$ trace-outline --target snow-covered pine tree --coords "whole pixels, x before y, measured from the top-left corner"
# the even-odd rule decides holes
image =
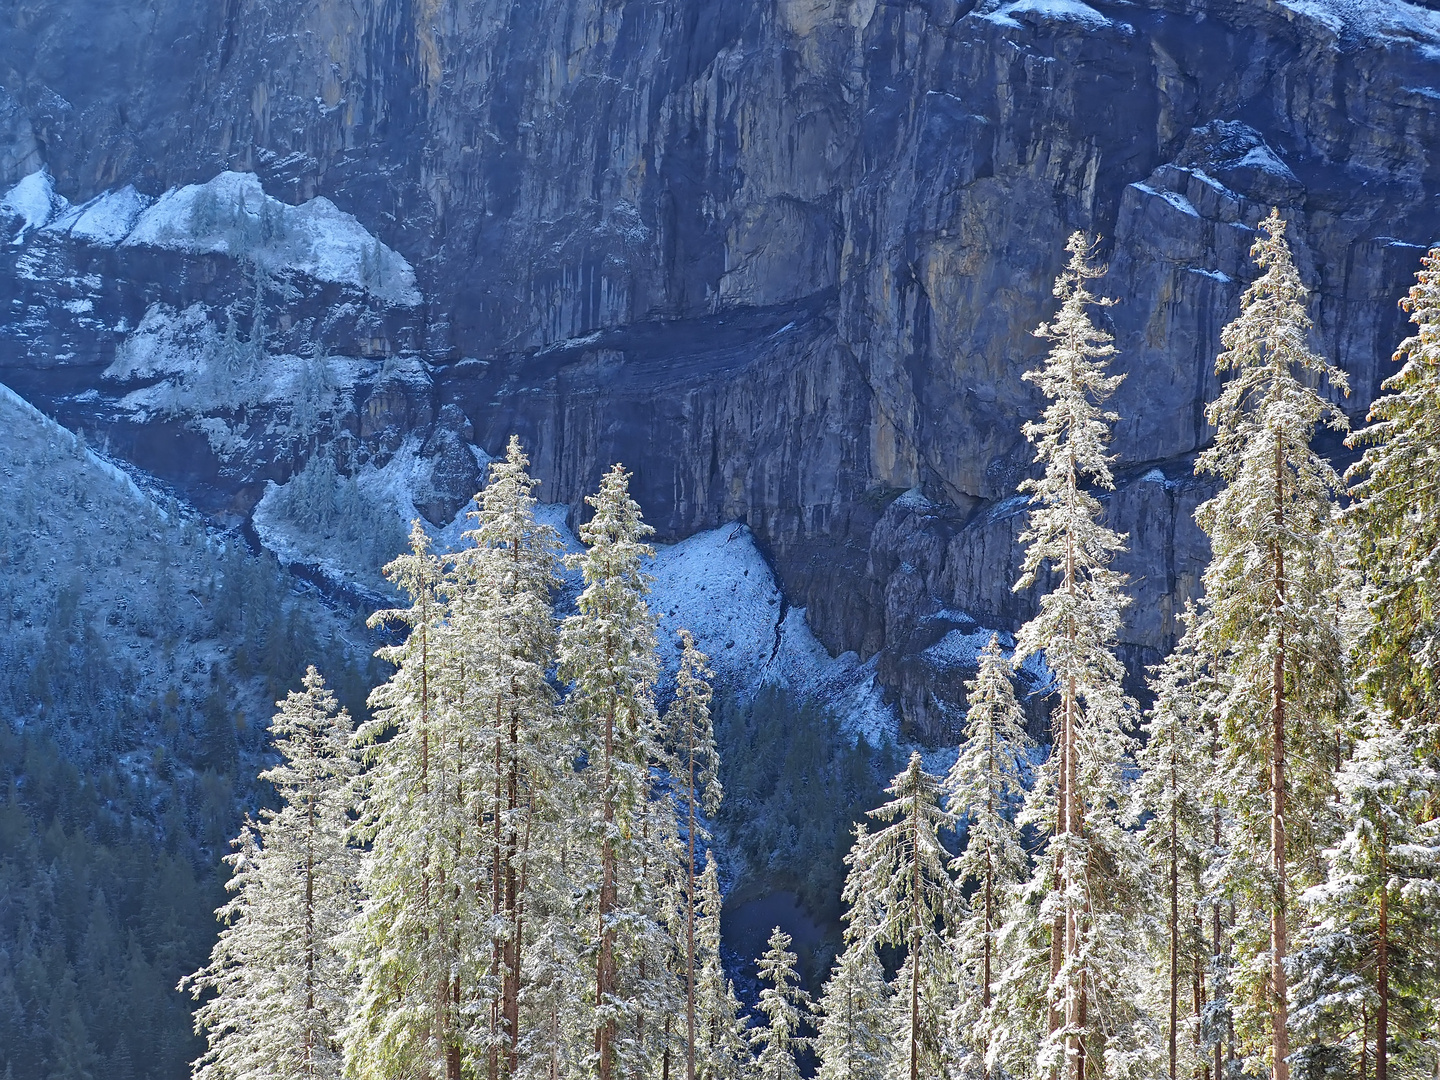
[[[556,529],[535,520],[535,481],[527,472],[529,462],[517,437],[511,436],[505,458],[491,463],[489,482],[470,515],[475,527],[464,535],[472,545],[454,557],[454,574],[449,585],[452,633],[465,656],[463,678],[467,705],[485,716],[489,747],[471,746],[467,783],[476,821],[488,821],[490,907],[492,914],[492,968],[500,972],[501,985],[490,1026],[489,1075],[509,1078],[516,1073],[521,1032],[520,1008],[528,861],[537,815],[543,827],[562,828],[568,807],[555,804],[555,788],[566,778],[554,749],[563,743],[553,690],[546,676],[556,657],[556,630],[551,597],[558,583],[555,571],[562,546]]]
[[[697,1035],[696,1018],[696,983],[697,977],[696,924],[699,901],[697,890],[697,841],[710,839],[704,832],[702,815],[714,815],[724,794],[718,775],[719,762],[710,713],[712,694],[707,656],[696,647],[692,633],[684,628],[679,631],[682,650],[673,699],[665,714],[665,732],[675,763],[675,779],[680,788],[681,809],[686,819],[687,852],[683,902],[685,945],[684,977],[686,989],[686,1080],[695,1080]]]
[[[1366,739],[1393,738],[1375,717],[1388,716],[1387,726],[1404,736],[1408,749],[1418,756],[1411,765],[1433,777],[1440,769],[1440,624],[1435,613],[1440,602],[1440,527],[1440,491],[1434,461],[1440,442],[1440,246],[1425,255],[1416,283],[1402,303],[1418,331],[1400,344],[1393,359],[1403,367],[1383,384],[1384,394],[1370,405],[1369,426],[1350,436],[1349,445],[1367,447],[1348,475],[1353,501],[1346,516],[1356,529],[1361,561],[1365,567],[1369,624],[1359,648],[1360,683],[1370,703],[1373,730]],[[1365,817],[1342,790],[1342,806],[1347,806],[1347,836],[1330,860],[1330,880],[1334,883],[1339,857],[1360,842],[1356,832]],[[1416,809],[1415,823],[1424,823],[1429,835],[1440,829],[1440,792],[1434,788]],[[1373,749],[1360,748],[1355,762],[1375,758]],[[1377,1076],[1384,1055],[1376,1054]],[[1374,799],[1370,817],[1379,811]]]
[[[706,849],[706,865],[698,884],[698,916],[696,930],[697,981],[696,986],[697,1065],[701,1080],[742,1080],[750,1063],[746,1025],[733,986],[725,973],[720,952],[722,899],[717,865],[712,852]]]
[[[595,947],[594,1047],[598,1080],[616,1080],[617,1068],[626,1075],[641,1067],[639,1062],[618,1062],[622,1050],[633,1057],[643,1051],[620,1034],[635,1027],[646,989],[637,980],[640,943],[653,912],[652,879],[641,867],[647,852],[641,828],[648,807],[651,782],[648,765],[660,755],[653,743],[656,726],[653,690],[658,672],[654,620],[647,607],[648,578],[641,566],[654,552],[643,540],[653,532],[629,492],[629,474],[618,464],[605,474],[597,494],[587,498],[595,514],[579,531],[587,551],[566,561],[583,572],[584,584],[576,613],[562,624],[559,645],[560,674],[570,685],[566,708],[585,767],[579,775],[585,790],[586,832],[595,850],[596,880],[583,916]]]
[[[979,655],[976,679],[967,683],[966,739],[945,782],[949,813],[966,821],[966,848],[950,865],[959,886],[974,890],[952,931],[959,975],[959,996],[951,1025],[960,1044],[983,1058],[992,1039],[988,1024],[996,971],[996,941],[1002,918],[1029,869],[1015,816],[1024,795],[1030,741],[1025,731],[1025,716],[1015,697],[1009,664],[994,634]]]
[[[886,1080],[889,1055],[887,1051],[891,1035],[889,1022],[891,995],[873,941],[862,939],[853,942],[841,953],[824,988],[817,1010],[818,1017],[815,1047],[820,1063],[817,1075],[820,1080]]]
[[[1203,978],[1211,955],[1201,933],[1202,876],[1213,849],[1210,797],[1212,788],[1206,706],[1211,684],[1191,633],[1186,633],[1163,663],[1151,669],[1150,687],[1156,698],[1146,717],[1145,746],[1137,755],[1140,776],[1133,792],[1139,817],[1146,821],[1140,835],[1161,879],[1166,928],[1162,953],[1156,964],[1162,983],[1158,997],[1165,1013],[1169,1080],[1195,1074],[1205,1063],[1199,1060],[1199,1024],[1203,1001]],[[1182,620],[1191,627],[1197,619],[1191,606]],[[1189,1030],[1189,1039],[1181,1039],[1182,1027]],[[1190,1004],[1182,1010],[1182,997]]]
[[[217,913],[225,923],[207,966],[181,982],[196,998],[213,993],[195,1012],[196,1033],[207,1035],[208,1050],[194,1065],[195,1080],[249,1080],[262,1077],[283,1080],[339,1078],[342,1068],[339,1037],[352,986],[338,940],[356,911],[358,852],[348,841],[358,762],[352,749],[351,722],[313,666],[307,669],[302,692],[291,692],[279,706],[270,728],[283,761],[259,774],[275,788],[281,804],[278,810],[262,809],[259,824],[248,822],[235,842],[236,852],[227,858],[234,871],[228,887],[234,895]]]
[[[1135,906],[1148,889],[1143,860],[1124,822],[1124,763],[1132,745],[1123,728],[1135,710],[1122,688],[1123,667],[1114,651],[1123,609],[1125,577],[1109,567],[1126,538],[1103,525],[1103,508],[1091,489],[1112,490],[1114,484],[1106,447],[1116,415],[1102,408],[1123,377],[1107,374],[1107,360],[1116,353],[1109,333],[1093,324],[1088,309],[1114,302],[1091,294],[1088,284],[1105,273],[1091,258],[1093,242],[1078,232],[1066,243],[1070,258],[1053,289],[1062,306],[1054,321],[1042,324],[1034,333],[1052,344],[1043,366],[1024,374],[1050,400],[1041,419],[1023,427],[1044,473],[1019,485],[1032,496],[1029,526],[1021,536],[1027,547],[1016,591],[1032,588],[1044,574],[1055,577],[1054,589],[1041,597],[1038,612],[1018,633],[1014,662],[1042,653],[1054,679],[1059,700],[1052,715],[1055,832],[1037,869],[1058,896],[1052,903],[1049,1031],[1036,1059],[1041,1072],[1055,1075],[1063,1063],[1065,1080],[1077,1080],[1096,1072],[1128,1072],[1144,1039],[1133,1002],[1133,973],[1127,970],[1137,953]],[[1029,895],[1043,892],[1037,881]]]
[[[950,1004],[944,999],[950,976],[945,931],[955,899],[955,889],[946,867],[949,859],[938,834],[954,826],[954,818],[941,807],[943,794],[940,782],[924,770],[920,754],[914,753],[886,791],[893,798],[868,814],[884,825],[873,832],[857,828],[855,844],[846,859],[850,869],[842,897],[850,906],[850,947],[892,945],[904,951],[904,961],[894,986],[895,998],[890,1035],[893,1058],[887,1069],[894,1075],[937,1075],[942,1067],[942,1018]]]
[[[418,521],[411,532],[411,551],[386,566],[386,575],[411,597],[411,607],[377,612],[370,625],[402,624],[409,630],[405,643],[378,650],[397,669],[370,697],[373,718],[359,733],[371,760],[360,831],[371,843],[362,862],[363,907],[350,943],[360,983],[345,1036],[347,1068],[358,1080],[379,1080],[395,1076],[457,1080],[475,1045],[478,1017],[488,1014],[499,989],[488,948],[489,894],[482,841],[470,796],[474,791],[469,752],[489,741],[471,727],[481,717],[467,707],[464,656],[456,641],[441,594],[450,587]]]
[[[1234,1013],[1255,1062],[1267,1059],[1273,1080],[1289,1080],[1289,1044],[1286,972],[1292,887],[1315,881],[1328,813],[1334,722],[1345,696],[1345,644],[1341,632],[1343,555],[1335,518],[1339,477],[1309,443],[1321,421],[1343,431],[1346,418],[1310,385],[1321,377],[1337,390],[1347,389],[1346,375],[1307,347],[1306,293],[1285,240],[1285,221],[1272,210],[1251,250],[1262,272],[1243,294],[1241,314],[1224,329],[1216,371],[1229,377],[1205,415],[1216,430],[1215,442],[1197,460],[1196,471],[1220,477],[1225,486],[1195,512],[1197,521],[1210,538],[1213,558],[1204,575],[1205,614],[1196,631],[1221,687],[1218,703],[1225,781],[1232,820],[1229,887],[1240,906],[1235,934],[1243,996]]]
[[[788,951],[792,938],[777,926],[768,940],[768,949],[757,962],[760,981],[770,984],[761,990],[758,1007],[767,1021],[750,1032],[751,1046],[760,1048],[753,1068],[756,1080],[801,1080],[796,1055],[808,1047],[811,1040],[800,1033],[809,1022],[810,1012],[809,996],[798,984],[798,976],[795,970],[797,955]]]
[[[1433,755],[1440,755],[1440,590],[1440,472],[1434,465],[1440,441],[1440,246],[1426,255],[1416,283],[1402,302],[1418,332],[1401,343],[1393,358],[1403,367],[1383,383],[1384,394],[1371,404],[1368,426],[1349,437],[1348,444],[1367,448],[1348,475],[1354,500],[1346,515],[1356,528],[1370,589],[1371,626],[1363,644],[1366,689]]]
[[[1305,893],[1304,901],[1314,914],[1314,921],[1300,936],[1294,960],[1295,1027],[1310,1036],[1300,1053],[1322,1067],[1327,1055],[1342,1055],[1342,1066],[1367,1076],[1373,1030],[1374,1080],[1419,1080],[1436,1074],[1435,1048],[1423,1042],[1440,1022],[1440,831],[1426,817],[1427,806],[1440,792],[1440,780],[1431,764],[1416,754],[1408,737],[1380,707],[1367,713],[1363,735],[1336,777],[1338,813],[1345,830],[1336,846],[1327,851],[1328,878]]]
[[[592,1054],[594,1033],[589,1012],[580,1005],[593,990],[593,960],[585,955],[585,942],[581,924],[582,883],[589,878],[585,847],[548,816],[534,815],[535,830],[525,862],[524,915],[525,948],[522,954],[522,1005],[517,1075],[525,1080],[556,1080],[587,1075],[586,1064]]]

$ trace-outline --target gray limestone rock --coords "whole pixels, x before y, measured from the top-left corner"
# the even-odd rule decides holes
[[[914,0],[318,0],[314,3],[60,0],[0,10],[0,179],[43,165],[72,204],[132,181],[147,196],[230,169],[250,170],[287,203],[325,195],[413,265],[424,303],[405,309],[299,279],[271,331],[277,340],[405,370],[361,379],[337,415],[377,460],[410,434],[429,440],[437,460],[431,513],[442,516],[470,483],[462,427],[434,419],[449,404],[461,407],[481,448],[494,455],[517,430],[529,447],[546,497],[583,509],[582,498],[611,460],[635,469],[637,495],[665,539],[745,518],[827,646],[875,655],[917,734],[942,738],[961,672],[922,660],[951,613],[1012,629],[1033,610],[1033,597],[1011,593],[1023,507],[1010,499],[1031,458],[1019,427],[1040,405],[1019,375],[1036,360],[1066,233],[1081,228],[1101,235],[1123,382],[1115,444],[1123,481],[1107,506],[1129,541],[1135,597],[1124,645],[1136,671],[1170,645],[1178,599],[1193,591],[1206,548],[1189,515],[1206,490],[1189,465],[1209,436],[1203,417],[1220,330],[1237,309],[1256,221],[1278,204],[1314,295],[1315,345],[1351,373],[1350,416],[1362,419],[1405,326],[1395,304],[1440,229],[1440,17],[1423,5],[1288,4],[1274,0],[1157,0],[1153,3]],[[79,427],[125,428],[98,377],[149,304],[231,306],[247,293],[245,274],[226,258],[87,246],[52,235],[0,253],[0,303],[8,313],[0,376]],[[115,441],[173,480],[230,494],[309,451],[254,442],[260,470],[153,451],[175,432],[157,423]]]

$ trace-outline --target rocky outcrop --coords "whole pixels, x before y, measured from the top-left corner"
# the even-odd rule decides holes
[[[1030,459],[1018,428],[1039,405],[1019,376],[1041,351],[1030,331],[1048,312],[1065,234],[1079,227],[1102,235],[1123,383],[1115,443],[1123,483],[1109,502],[1115,525],[1129,533],[1135,595],[1125,645],[1137,666],[1169,645],[1177,598],[1193,590],[1205,548],[1189,514],[1206,489],[1189,474],[1215,384],[1210,363],[1246,280],[1253,225],[1274,204],[1290,219],[1300,270],[1314,290],[1315,344],[1352,375],[1346,411],[1362,418],[1404,326],[1395,304],[1440,227],[1440,16],[1416,4],[1356,5],[1313,1],[849,0],[315,0],[231,0],[202,7],[154,0],[131,12],[97,0],[71,0],[0,13],[0,182],[44,165],[71,204],[131,182],[147,197],[233,169],[258,173],[269,193],[295,205],[323,194],[411,264],[423,302],[414,308],[296,277],[270,338],[374,363],[336,415],[378,451],[412,429],[431,444],[442,489],[467,482],[459,424],[437,424],[441,406],[457,406],[490,454],[516,429],[530,442],[547,495],[576,507],[608,461],[632,466],[640,499],[666,539],[745,518],[827,647],[875,655],[917,732],[939,738],[954,711],[957,670],[936,659],[935,643],[971,624],[1014,626],[1034,602],[1011,592],[1022,507],[1010,498]],[[79,425],[105,426],[110,412],[81,400],[152,303],[233,305],[247,281],[224,256],[89,248],[51,235],[0,254],[0,294],[13,344],[0,374]],[[301,441],[272,450],[265,466],[206,479],[224,490],[283,476],[309,450]],[[381,384],[386,356],[420,361],[433,387],[401,406]],[[64,306],[91,300],[93,327]]]

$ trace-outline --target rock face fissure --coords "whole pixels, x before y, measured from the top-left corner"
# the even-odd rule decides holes
[[[1440,15],[1431,4],[1360,5],[1332,0],[965,0],[532,0],[318,0],[314,3],[66,0],[0,12],[0,380],[221,512],[243,515],[322,452],[342,475],[407,473],[412,507],[440,524],[479,483],[477,448],[495,454],[511,430],[528,440],[547,497],[576,509],[606,463],[626,461],[648,516],[670,540],[738,518],[747,522],[826,647],[874,657],[916,735],[948,738],[964,673],[937,644],[972,625],[1015,626],[1034,601],[1012,592],[1024,506],[1011,497],[1030,460],[1019,427],[1039,406],[1019,375],[1036,360],[1066,233],[1079,227],[1102,235],[1122,371],[1115,450],[1126,479],[1108,501],[1136,592],[1124,643],[1137,670],[1173,640],[1178,601],[1195,591],[1206,548],[1190,514],[1207,489],[1191,475],[1222,326],[1236,311],[1256,222],[1274,204],[1288,217],[1320,347],[1351,374],[1350,415],[1362,419],[1405,326],[1395,304],[1440,228]]]

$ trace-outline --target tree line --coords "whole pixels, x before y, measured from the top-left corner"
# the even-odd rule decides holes
[[[657,705],[656,624],[645,603],[649,533],[619,465],[604,476],[570,564],[584,576],[576,613],[558,621],[552,608],[560,538],[535,519],[534,481],[516,439],[478,497],[467,549],[437,557],[417,524],[409,551],[386,569],[410,602],[373,620],[406,628],[404,642],[381,651],[396,673],[371,696],[372,719],[356,731],[313,669],[273,721],[282,762],[266,773],[280,799],[237,839],[225,924],[209,965],[188,979],[210,1049],[195,1065],[197,1080],[260,1076],[705,1078],[791,1080],[813,1066],[824,1080],[939,1077],[1033,1080],[1434,1075],[1440,1043],[1440,739],[1435,678],[1440,414],[1440,250],[1431,251],[1405,304],[1418,328],[1352,445],[1364,453],[1344,478],[1311,446],[1319,426],[1348,426],[1321,391],[1346,392],[1345,374],[1309,348],[1308,297],[1274,211],[1251,249],[1259,269],[1215,359],[1222,385],[1206,416],[1216,435],[1195,465],[1218,489],[1196,512],[1213,554],[1172,655],[1151,670],[1148,709],[1126,694],[1117,643],[1129,597],[1112,561],[1128,540],[1105,524],[1115,344],[1093,313],[1112,302],[1092,291],[1104,274],[1085,235],[1070,238],[1044,363],[1026,374],[1048,403],[1024,429],[1036,459],[1018,589],[1045,590],[1008,657],[993,638],[969,684],[965,739],[945,777],[913,755],[856,833],[845,863],[845,945],[815,1003],[798,985],[790,939],[777,928],[761,960],[758,1015],[745,1018],[720,961],[720,883],[706,828],[721,800],[707,661],[687,634],[670,704]],[[1031,745],[1012,679],[1015,666],[1036,655],[1049,673],[1050,747]]]

